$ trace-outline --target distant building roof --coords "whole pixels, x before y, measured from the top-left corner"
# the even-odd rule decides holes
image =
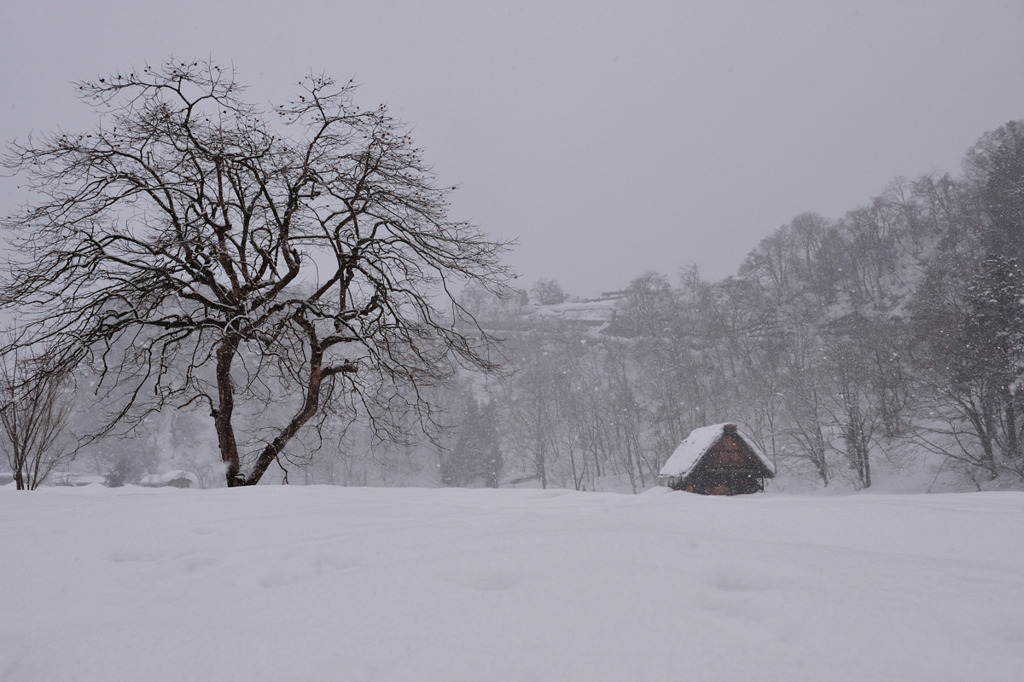
[[[694,429],[684,441],[678,446],[659,472],[660,477],[686,476],[705,454],[727,433],[735,433],[761,462],[769,472],[774,472],[774,467],[764,454],[749,437],[737,430],[735,424],[721,423]]]

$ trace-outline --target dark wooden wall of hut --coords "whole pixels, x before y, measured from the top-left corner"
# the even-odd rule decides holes
[[[700,461],[691,475],[687,477],[684,489],[700,494],[719,495],[731,495],[753,493],[763,490],[761,466],[756,457],[737,436],[726,433]]]

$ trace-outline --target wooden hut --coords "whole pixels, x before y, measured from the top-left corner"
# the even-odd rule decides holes
[[[774,471],[770,462],[750,438],[740,432],[735,424],[723,423],[694,429],[690,434],[675,450],[659,473],[659,483],[674,489],[710,495],[735,495],[764,491],[764,479],[774,477]]]

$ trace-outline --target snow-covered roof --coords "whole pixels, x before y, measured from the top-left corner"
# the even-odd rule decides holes
[[[197,486],[200,484],[197,476],[190,472],[182,470],[172,470],[162,474],[152,474],[144,476],[140,479],[140,484],[144,486],[160,486],[167,485],[174,481],[182,479],[186,479],[190,481],[192,485]]]
[[[687,475],[708,450],[717,443],[725,432],[727,425],[735,428],[733,424],[721,423],[694,429],[684,441],[678,446],[659,472],[660,477],[683,476]],[[768,471],[774,472],[774,468],[771,463],[751,439],[740,431],[736,430],[736,434],[764,465]]]

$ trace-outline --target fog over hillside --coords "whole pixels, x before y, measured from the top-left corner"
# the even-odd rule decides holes
[[[768,486],[775,491],[886,489],[912,492],[1018,488],[1024,486],[1024,409],[1017,387],[1024,368],[1024,280],[1019,259],[1023,248],[1018,187],[1024,184],[1024,125],[1011,123],[983,135],[965,154],[964,172],[895,180],[882,192],[834,221],[813,213],[800,214],[752,249],[734,276],[708,281],[694,267],[675,276],[651,272],[639,275],[624,289],[585,299],[568,295],[556,279],[542,279],[528,290],[511,288],[500,296],[478,286],[462,290],[457,328],[473,337],[482,330],[496,341],[497,375],[466,371],[423,394],[436,409],[433,441],[412,428],[400,442],[391,441],[356,411],[351,420],[329,419],[298,437],[269,469],[269,480],[350,485],[517,485],[639,492],[655,484],[660,467],[692,428],[723,422],[739,423],[771,460],[779,475]],[[216,436],[202,410],[167,410],[151,415],[126,439],[107,439],[85,448],[70,469],[129,483],[169,470],[193,471],[203,487],[221,485]],[[240,432],[259,446],[263,425],[282,421],[295,404],[285,399],[240,416]],[[79,428],[96,419],[93,403],[78,402],[71,416]]]

